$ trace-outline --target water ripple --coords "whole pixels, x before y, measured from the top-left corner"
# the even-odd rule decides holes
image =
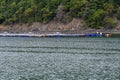
[[[119,80],[120,78],[120,38],[29,38],[19,38],[13,37],[15,38],[9,37],[10,38],[5,37],[1,38],[0,36],[0,80]]]

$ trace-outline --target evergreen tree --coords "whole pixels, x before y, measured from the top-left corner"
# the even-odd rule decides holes
[[[119,10],[120,5],[120,1],[119,0],[113,1],[115,0],[99,0],[101,1],[95,0],[0,0],[0,24],[5,24],[24,23],[41,22],[47,23],[48,22],[55,19],[59,19],[57,20],[63,22],[68,22],[72,20],[74,18],[81,18],[86,22],[89,27],[96,28],[100,28],[106,26],[105,23],[109,25],[113,25],[108,23],[110,23],[110,21],[114,21],[113,18],[116,14],[117,16],[117,18],[120,19],[119,17],[120,9]],[[105,21],[106,19],[107,21],[107,22]],[[63,7],[60,7],[61,6]]]

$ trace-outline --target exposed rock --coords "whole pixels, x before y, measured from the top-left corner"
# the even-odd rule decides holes
[[[5,31],[15,33],[19,33],[30,32],[43,33],[58,32],[58,31],[64,33],[89,33],[104,32],[115,32],[120,33],[120,21],[119,23],[116,27],[115,29],[94,29],[88,28],[82,20],[74,18],[71,22],[67,24],[66,22],[66,24],[57,22],[58,21],[52,21],[47,24],[36,22],[34,22],[34,23],[30,25],[28,24],[19,24],[5,25],[7,26],[0,25],[0,32],[4,32]]]

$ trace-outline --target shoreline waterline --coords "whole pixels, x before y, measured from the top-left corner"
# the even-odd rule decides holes
[[[120,35],[120,33],[106,33],[108,32],[104,33],[100,32],[94,33],[87,33],[83,34],[75,33],[59,33],[61,32],[48,33],[49,34],[44,33],[40,34],[42,33],[31,33],[33,32],[25,33],[13,33],[3,32],[5,33],[0,33],[0,37],[117,37],[115,36],[119,37]]]

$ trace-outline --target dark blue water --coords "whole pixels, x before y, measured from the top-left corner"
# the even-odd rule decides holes
[[[82,38],[43,38],[23,37],[0,37],[0,80],[120,80],[120,38]]]

